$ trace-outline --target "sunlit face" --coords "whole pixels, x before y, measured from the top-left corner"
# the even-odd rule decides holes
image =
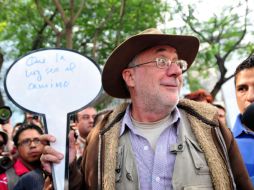
[[[241,114],[242,114],[251,103],[254,102],[254,68],[249,68],[251,69],[245,69],[239,72],[236,76],[236,95],[238,107]]]
[[[79,112],[78,112],[77,116],[77,120],[76,127],[78,129],[81,136],[81,137],[86,138],[86,137],[89,133],[93,127],[94,125],[94,119],[96,115],[96,111],[93,107],[89,107],[85,109]]]
[[[132,100],[136,101],[141,102],[142,106],[146,109],[154,111],[158,108],[173,107],[178,103],[180,90],[182,86],[183,81],[182,76],[182,71],[179,66],[175,64],[171,64],[168,68],[162,69],[156,67],[156,63],[154,62],[138,67],[125,69],[123,72],[123,76],[129,88]],[[178,56],[176,52],[175,48],[165,45],[159,45],[161,46],[156,46],[141,53],[135,58],[135,65],[136,65],[154,60],[157,58],[164,58],[168,59],[172,61],[178,59]]]

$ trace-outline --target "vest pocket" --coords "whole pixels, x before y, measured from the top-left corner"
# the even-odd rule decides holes
[[[127,149],[126,154],[127,154],[126,157],[125,165],[126,173],[126,179],[130,182],[134,182],[134,174],[133,169],[134,171],[134,165],[132,157],[131,159],[131,154]]]
[[[117,160],[115,172],[116,176],[116,182],[120,182],[122,176],[123,168],[122,170],[123,166],[124,152],[124,146],[119,146],[118,149],[117,155],[117,159],[115,160]]]
[[[125,145],[122,145],[118,147],[117,157],[116,164],[115,172],[116,180],[115,178],[116,184],[116,189],[129,189],[133,190],[138,189],[138,179],[137,174],[135,171],[135,164],[133,159],[132,154]]]
[[[205,174],[209,174],[209,169],[206,162],[203,151],[197,143],[197,142],[194,141],[186,137],[186,142],[188,146],[194,165],[196,173],[200,175]]]

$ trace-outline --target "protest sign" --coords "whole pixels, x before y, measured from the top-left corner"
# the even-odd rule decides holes
[[[70,114],[84,108],[98,97],[102,89],[101,80],[101,72],[99,67],[89,58],[71,50],[63,49],[51,49],[41,49],[27,54],[15,61],[8,70],[5,76],[4,86],[8,96],[12,102],[22,109],[34,113],[42,115],[44,117],[46,132],[55,136],[56,138],[56,143],[51,144],[55,149],[66,155],[60,164],[53,164],[53,176],[54,186],[56,190],[68,189],[68,135],[69,127],[68,118]]]

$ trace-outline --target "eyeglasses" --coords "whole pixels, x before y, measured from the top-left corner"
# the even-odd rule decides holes
[[[27,146],[27,147],[31,145],[32,141],[35,145],[41,144],[41,142],[39,138],[35,138],[31,139],[25,139],[17,144],[20,146]]]
[[[136,65],[132,65],[127,68],[132,68],[141,66],[147,64],[155,62],[157,67],[157,68],[161,69],[165,69],[169,67],[173,63],[177,65],[182,71],[183,72],[187,70],[187,66],[188,66],[187,62],[184,60],[175,60],[171,61],[170,59],[162,58],[154,58],[156,59],[148,62],[147,62]]]

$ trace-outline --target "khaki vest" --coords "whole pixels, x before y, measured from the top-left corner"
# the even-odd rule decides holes
[[[192,132],[188,122],[187,122],[185,114],[181,111],[182,118],[179,126],[179,130],[178,143],[174,146],[170,147],[170,151],[176,154],[176,157],[173,175],[172,184],[174,190],[180,190],[184,189],[188,190],[195,189],[204,188],[208,190],[213,188],[209,171],[202,149],[199,146]],[[135,158],[133,153],[129,136],[129,132],[125,132],[120,139],[120,143],[118,148],[116,170],[116,190],[129,189],[139,189],[139,186],[137,170],[135,162]]]

